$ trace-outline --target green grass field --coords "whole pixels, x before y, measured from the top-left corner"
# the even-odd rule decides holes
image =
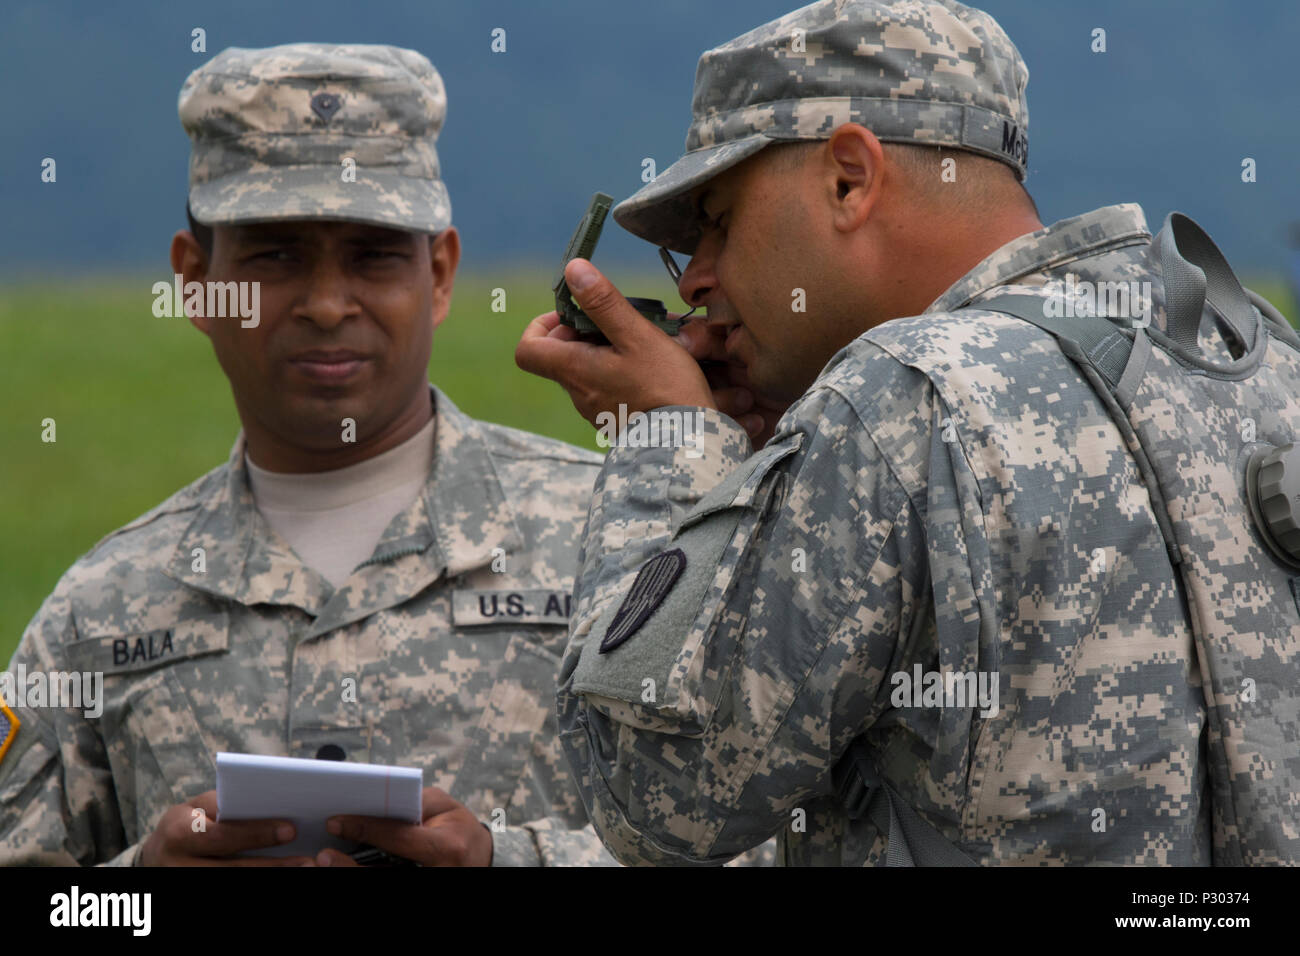
[[[4,413],[0,418],[0,663],[7,663],[29,620],[67,567],[102,538],[226,459],[239,427],[228,386],[206,339],[183,319],[158,319],[151,312],[151,278],[12,285],[0,292],[0,348],[4,372],[0,387]],[[521,373],[513,363],[513,348],[529,319],[552,308],[548,273],[517,270],[488,277],[460,275],[450,316],[434,337],[430,376],[466,413],[595,448],[594,432],[574,411],[565,393],[555,384]],[[678,303],[666,276],[611,275],[623,290]],[[1253,285],[1293,318],[1295,307],[1279,282]],[[57,443],[41,442],[41,420],[56,419]],[[507,312],[491,312],[492,288],[505,288]]]
[[[2,360],[0,435],[0,666],[6,665],[31,617],[70,564],[103,537],[226,460],[240,427],[227,382],[205,337],[182,318],[153,317],[151,284],[164,276],[16,284],[0,290],[0,353]],[[429,376],[467,414],[596,448],[594,430],[578,416],[560,386],[524,373],[514,365],[513,348],[529,319],[554,307],[549,272],[514,270],[483,276],[459,274],[450,315],[434,336]],[[623,288],[675,302],[668,276],[610,274]],[[492,288],[506,289],[506,312],[491,312]],[[57,442],[41,442],[41,421],[55,419]]]

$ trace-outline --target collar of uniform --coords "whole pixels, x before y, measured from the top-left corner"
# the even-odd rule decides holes
[[[523,540],[492,460],[482,431],[476,421],[459,410],[445,394],[431,385],[436,415],[435,458],[423,497],[432,520],[430,527],[446,573],[455,576],[490,563],[497,547],[510,554],[522,547]]]
[[[257,510],[245,463],[246,438],[241,428],[232,447],[225,469],[225,483],[201,499],[199,507],[164,568],[164,572],[181,583],[247,605],[262,603],[297,606],[313,616],[325,605],[334,589],[317,571],[306,566]]]
[[[405,510],[393,518],[369,559],[361,564],[332,597],[303,639],[311,638],[406,601],[446,574],[449,578],[492,562],[494,548],[506,553],[517,552],[523,542],[478,424],[459,410],[443,392],[430,385],[436,420],[433,460],[423,493]]]
[[[409,597],[444,573],[453,576],[490,563],[495,547],[510,553],[523,543],[478,425],[435,386],[430,387],[436,420],[433,462],[422,494],[390,522],[371,556],[358,570],[406,559],[400,574],[373,575],[366,585],[366,605],[389,606]],[[180,582],[248,605],[263,603],[298,606],[314,616],[339,599],[351,606],[350,594],[362,590],[345,583],[336,594],[321,575],[306,565],[268,525],[256,507],[245,465],[245,436],[241,429],[230,452],[224,485],[203,502],[168,562],[165,572]],[[203,548],[203,564],[199,570],[194,548]]]
[[[1103,207],[1081,215],[1061,220],[1047,227],[1015,239],[999,248],[964,275],[927,308],[925,312],[947,312],[962,308],[983,293],[994,288],[1086,256],[1128,245],[1150,243],[1151,237],[1143,212],[1137,203],[1125,203]]]

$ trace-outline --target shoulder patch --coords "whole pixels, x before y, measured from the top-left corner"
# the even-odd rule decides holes
[[[13,711],[6,705],[4,701],[0,699],[0,763],[2,763],[15,738],[21,726],[21,722]]]
[[[599,654],[608,653],[625,642],[638,630],[660,605],[676,583],[686,566],[686,558],[682,549],[673,549],[662,553],[647,561],[636,577],[629,592],[615,614],[599,647]]]

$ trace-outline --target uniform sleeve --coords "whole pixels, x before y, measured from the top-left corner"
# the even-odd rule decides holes
[[[493,867],[602,866],[614,867],[621,865],[604,846],[599,835],[590,823],[579,829],[570,829],[565,821],[555,818],[548,818],[516,826],[506,826],[501,833],[494,833]],[[766,844],[739,856],[728,865],[745,866],[773,866],[775,858],[775,840],[769,840]]]
[[[139,844],[127,846],[107,756],[94,719],[86,717],[84,708],[22,707],[13,709],[21,722],[15,739],[0,765],[0,865],[133,865]],[[46,677],[67,669],[60,649],[77,636],[68,601],[65,579],[34,616],[8,668],[14,679],[41,671]]]
[[[715,411],[704,411],[703,440],[678,448],[615,448],[596,483],[575,595],[575,610],[558,693],[560,735],[592,819],[614,856],[624,863],[717,865],[779,833],[802,802],[832,793],[831,768],[888,704],[888,674],[928,595],[920,519],[870,427],[833,379],[811,391],[785,414],[769,444],[753,455],[738,425]],[[911,416],[895,433],[925,451],[931,431],[925,389],[919,375],[881,356],[901,389],[892,396]]]
[[[492,867],[540,866],[618,866],[619,864],[604,847],[598,834],[590,823],[572,830],[562,818],[550,817],[519,825],[507,825],[501,832],[493,834]]]

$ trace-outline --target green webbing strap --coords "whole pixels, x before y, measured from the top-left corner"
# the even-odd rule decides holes
[[[1195,221],[1178,212],[1171,212],[1152,243],[1153,255],[1160,259],[1166,303],[1166,334],[1191,354],[1200,355],[1198,335],[1205,304],[1209,305],[1246,352],[1253,348],[1256,322],[1252,304],[1226,260],[1213,241]]]
[[[1247,288],[1243,290],[1250,301],[1260,312],[1263,319],[1271,334],[1300,352],[1300,337],[1288,319],[1281,314],[1273,305],[1253,290]]]
[[[1070,341],[1107,380],[1113,389],[1119,386],[1135,343],[1121,331],[1121,327],[1104,317],[1090,316],[1069,317],[1045,315],[1045,305],[1049,300],[1042,297],[1027,295],[1005,295],[972,304],[969,308],[1003,312],[1032,323],[1060,340]]]
[[[1109,319],[1093,316],[1070,318],[1045,316],[1042,297],[1019,295],[1007,295],[974,304],[968,308],[1000,312],[1030,322],[1053,336],[1064,354],[1076,364],[1106,408],[1129,448],[1136,448],[1134,459],[1152,502],[1154,516],[1164,539],[1171,564],[1178,565],[1182,561],[1159,483],[1144,449],[1134,431],[1127,412],[1140,385],[1151,350],[1151,343],[1144,330],[1138,328],[1132,341]]]
[[[969,867],[978,865],[926,822],[878,776],[870,751],[860,738],[852,743],[847,754],[833,770],[833,781],[840,801],[851,819],[870,818],[880,832],[888,834],[886,865],[892,867],[935,866],[956,866]]]

